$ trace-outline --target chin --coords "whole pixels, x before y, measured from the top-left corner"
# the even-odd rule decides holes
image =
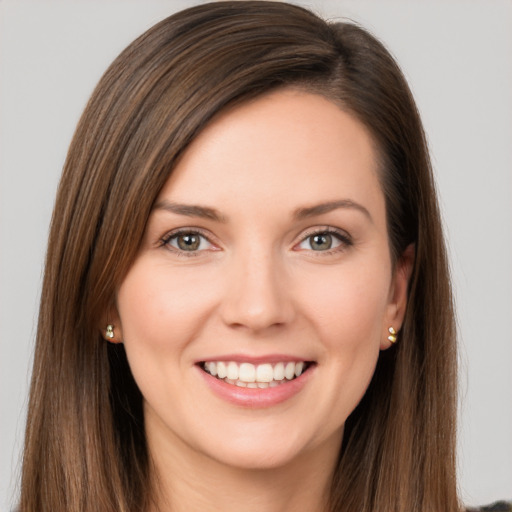
[[[210,457],[218,462],[230,467],[242,470],[268,470],[282,468],[298,463],[303,459],[309,460],[312,453],[321,453],[323,445],[331,454],[334,450],[337,455],[341,442],[342,430],[330,435],[326,433],[312,436],[310,432],[293,432],[293,428],[287,427],[281,430],[277,428],[259,428],[249,429],[241,435],[239,430],[236,434],[228,432],[220,439],[211,443],[209,447],[204,447],[204,452],[208,453]]]
[[[225,450],[220,453],[216,450],[210,455],[220,463],[226,466],[241,470],[251,470],[255,471],[276,469],[286,467],[298,460],[304,451],[296,447],[283,445],[279,446],[269,443],[264,447],[257,443],[256,447],[253,440],[248,440],[242,445],[237,444],[232,444]]]

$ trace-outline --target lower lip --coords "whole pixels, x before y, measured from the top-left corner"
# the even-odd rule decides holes
[[[241,387],[227,383],[210,375],[199,367],[197,368],[208,386],[217,396],[226,401],[235,405],[247,408],[265,408],[277,405],[290,399],[299,393],[305,386],[314,371],[314,367],[310,366],[301,376],[281,384],[275,387],[263,388],[247,388]]]

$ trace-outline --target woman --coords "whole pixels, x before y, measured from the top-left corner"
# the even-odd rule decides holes
[[[54,211],[45,272],[26,437],[20,510],[277,510],[410,511],[459,510],[455,486],[454,439],[456,385],[454,321],[446,258],[433,181],[421,122],[405,80],[387,50],[363,29],[349,24],[328,24],[302,8],[271,2],[220,2],[182,11],[155,26],[124,50],[101,79],[80,121],[68,155]]]

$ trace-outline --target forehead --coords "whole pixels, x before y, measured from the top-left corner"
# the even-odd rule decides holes
[[[256,207],[283,211],[318,202],[345,198],[365,203],[367,208],[384,211],[384,201],[377,173],[377,159],[372,138],[362,123],[323,96],[291,89],[286,89],[269,93],[220,114],[202,131],[185,152],[161,192],[160,198],[182,203],[201,204],[229,210],[233,208],[243,211]]]

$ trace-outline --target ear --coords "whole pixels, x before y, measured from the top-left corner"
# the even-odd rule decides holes
[[[381,340],[380,349],[384,350],[390,347],[394,343],[387,338],[390,334],[389,328],[393,328],[398,333],[402,326],[404,320],[407,304],[407,298],[408,286],[414,264],[415,254],[415,247],[412,243],[405,250],[396,263],[392,279],[389,298]]]
[[[120,319],[115,306],[111,306],[102,316],[99,327],[103,339],[109,342],[114,343],[123,343],[123,337]]]

